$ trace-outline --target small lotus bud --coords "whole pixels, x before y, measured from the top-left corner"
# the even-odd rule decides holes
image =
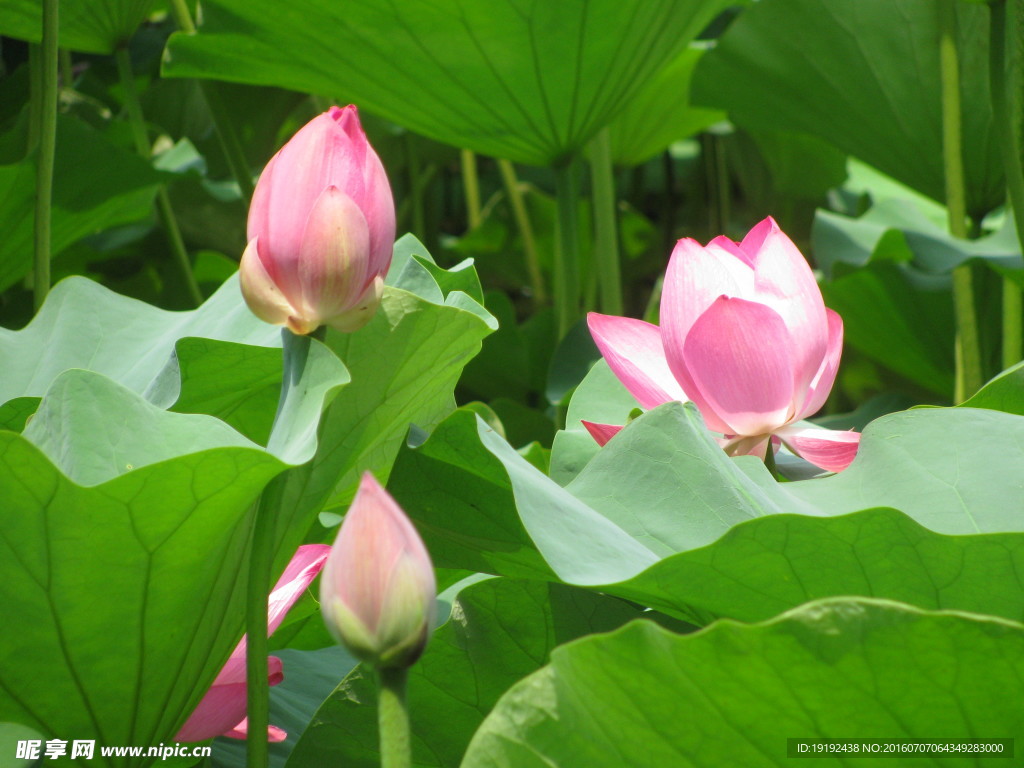
[[[268,162],[256,186],[248,219],[248,244],[241,259],[240,274],[242,294],[253,313],[267,322],[285,326],[297,334],[306,334],[325,324],[346,332],[357,330],[371,319],[380,301],[384,277],[391,263],[395,230],[394,203],[385,171],[361,128],[355,106],[334,107],[310,121]]]
[[[334,636],[358,658],[381,668],[410,666],[419,658],[427,642],[435,608],[436,584],[432,565],[426,548],[412,524],[398,505],[370,473],[366,473],[341,527],[325,565],[321,581],[321,609],[327,626]]]

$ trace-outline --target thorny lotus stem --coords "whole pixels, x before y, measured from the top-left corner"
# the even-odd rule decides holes
[[[52,196],[55,154],[58,89],[58,0],[43,0],[43,18],[42,41],[35,60],[39,71],[38,87],[33,90],[32,95],[38,102],[38,107],[33,111],[38,120],[38,128],[35,135],[38,139],[36,170],[36,195],[35,202],[33,290],[34,306],[37,311],[42,306],[50,286],[51,230]]]
[[[229,110],[225,106],[219,85],[212,81],[200,80],[200,87],[209,108],[222,150],[229,167],[239,187],[241,198],[247,204],[251,200],[254,190],[251,172],[245,153],[234,127]],[[171,8],[177,25],[182,32],[192,35],[197,31],[187,4],[185,0],[171,0]]]
[[[554,287],[555,296],[556,326],[559,339],[564,338],[568,331],[577,320],[580,312],[580,274],[578,232],[578,198],[577,161],[573,159],[554,167],[557,206],[558,244],[555,254]]]
[[[589,158],[591,171],[594,231],[594,244],[595,264],[600,287],[600,308],[603,313],[617,316],[623,314],[623,305],[614,182],[609,128],[605,127],[591,141]]]
[[[157,211],[164,229],[167,234],[173,256],[189,296],[196,307],[202,304],[203,298],[191,269],[191,265],[185,245],[165,187],[158,188],[156,199]],[[136,89],[128,49],[123,46],[117,50],[115,57],[124,93],[125,105],[127,109],[137,151],[144,160],[150,161],[151,149],[146,127]]]
[[[962,150],[959,66],[956,37],[956,0],[939,0],[937,4],[939,31],[943,132],[943,147],[946,197],[950,233],[957,238],[967,238],[965,190]],[[982,381],[979,335],[973,293],[971,266],[966,264],[952,270],[953,290],[956,324],[956,378],[954,401],[961,402],[979,389]]]
[[[540,268],[534,232],[517,176],[513,164],[505,159],[498,159],[498,165],[504,187],[521,239],[532,293],[535,306],[539,307],[547,302],[546,288],[542,272]]]
[[[1006,0],[997,0],[989,6],[990,19],[989,68],[992,108],[1006,175],[1008,194],[1019,241],[1024,252],[1024,176],[1016,127],[1019,119],[1021,103],[1016,91],[1020,87],[1021,51],[1007,49],[1007,35],[1017,43],[1019,39],[1017,4],[1012,8],[1008,17]],[[1002,331],[1002,368],[1008,368],[1021,360],[1023,350],[1024,312],[1021,289],[1013,279],[1003,277]]]
[[[411,762],[410,723],[406,699],[406,686],[408,670],[404,668],[379,669],[380,684],[378,710],[379,737],[381,760],[381,768],[410,768]]]
[[[476,155],[472,150],[462,148],[460,157],[462,179],[466,204],[468,229],[473,230],[481,224],[481,203],[477,168]]]

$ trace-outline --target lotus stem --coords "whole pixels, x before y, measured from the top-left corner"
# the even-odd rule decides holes
[[[965,188],[962,152],[962,139],[959,66],[956,36],[956,0],[938,0],[937,6],[939,34],[942,106],[943,150],[946,198],[950,232],[954,237],[966,239],[967,235]],[[971,265],[965,264],[954,269],[952,274],[956,329],[956,372],[954,402],[961,402],[979,389],[982,383],[982,372],[978,326],[973,291]]]
[[[230,111],[225,107],[222,94],[217,83],[210,81],[200,80],[200,88],[209,108],[225,159],[239,187],[241,198],[247,203],[251,200],[254,190],[252,176],[246,155],[232,121]],[[187,4],[185,0],[171,0],[170,5],[177,25],[181,31],[187,34],[196,34],[196,27]]]
[[[407,668],[388,668],[379,670],[380,686],[379,692],[378,715],[381,768],[411,768],[411,759],[410,723],[406,699],[406,688],[408,673]]]
[[[461,171],[467,214],[467,223],[470,230],[474,229],[480,225],[482,219],[481,214],[481,205],[476,155],[472,150],[462,148],[460,156]]]
[[[283,475],[278,475],[265,488],[257,501],[253,524],[246,597],[246,682],[248,731],[246,741],[247,751],[246,768],[266,768],[269,756],[267,738],[269,724],[268,637],[268,599],[273,559],[274,528],[275,514],[283,483]]]
[[[558,337],[563,338],[579,317],[581,292],[578,233],[578,198],[577,161],[573,159],[554,167],[556,188],[558,245],[555,254],[555,306]]]
[[[589,158],[591,169],[595,264],[600,288],[600,308],[603,313],[613,315],[623,315],[623,305],[614,182],[609,128],[605,127],[591,141]]]
[[[34,58],[38,72],[37,87],[33,89],[32,96],[38,105],[31,111],[38,121],[33,138],[37,139],[35,215],[34,224],[33,296],[35,310],[41,307],[49,291],[50,281],[52,199],[55,157],[58,96],[58,0],[44,0],[42,11],[43,26],[41,43]]]
[[[989,70],[992,108],[1005,170],[1009,203],[1008,207],[1012,211],[1019,242],[1024,254],[1024,176],[1016,128],[1020,107],[1020,100],[1015,93],[1020,86],[1020,57],[1017,51],[1011,52],[1007,47],[1007,35],[1017,36],[1016,4],[1008,17],[1007,0],[996,0],[989,6],[990,20]],[[1021,360],[1024,328],[1024,305],[1020,285],[1010,277],[1002,277],[1002,367],[1007,369]]]
[[[519,182],[512,162],[499,158],[498,165],[507,197],[521,238],[532,293],[535,306],[539,307],[547,303],[547,294],[543,274],[540,268],[534,232]]]
[[[161,185],[156,194],[157,212],[168,238],[174,260],[189,296],[195,306],[202,304],[203,298],[193,274],[186,247],[165,187]],[[136,90],[128,49],[121,46],[115,55],[120,78],[124,92],[125,104],[129,117],[137,152],[145,161],[150,162],[151,148],[144,119]]]

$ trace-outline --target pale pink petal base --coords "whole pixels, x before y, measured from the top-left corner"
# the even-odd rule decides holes
[[[602,447],[624,427],[620,426],[596,423],[580,420],[583,425],[598,444]]]
[[[778,430],[777,434],[792,451],[814,465],[832,472],[839,472],[845,470],[853,460],[857,452],[861,436],[858,432],[827,430],[792,426]]]

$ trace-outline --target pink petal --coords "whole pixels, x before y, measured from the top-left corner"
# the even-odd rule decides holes
[[[330,546],[317,544],[299,546],[268,598],[268,636],[272,634],[280,625],[286,613],[304,592],[322,568],[330,551]]]
[[[826,308],[826,314],[828,322],[828,338],[827,351],[819,369],[809,386],[804,405],[799,409],[793,420],[798,420],[810,417],[818,411],[824,404],[833,386],[839,365],[843,346],[843,323],[841,317],[833,310]]]
[[[857,452],[861,435],[852,431],[839,431],[791,426],[778,430],[777,434],[793,452],[815,465],[832,472],[839,472],[847,468],[853,460]]]
[[[622,426],[595,423],[582,420],[580,421],[598,444],[603,447],[609,440],[623,428]]]
[[[258,253],[258,239],[253,239],[248,244],[241,259],[239,270],[241,292],[247,304],[253,313],[263,321],[276,325],[287,325],[290,319],[298,316],[299,311],[283,293],[271,277]]]
[[[754,228],[743,241],[743,247],[749,254],[756,244],[754,293],[743,297],[765,304],[775,310],[783,319],[793,343],[791,350],[796,390],[801,393],[808,388],[820,369],[828,345],[828,323],[821,293],[809,264],[793,243],[770,217]]]
[[[687,335],[695,321],[720,296],[741,296],[752,291],[753,271],[745,260],[733,254],[724,243],[727,239],[715,240],[716,246],[705,249],[692,239],[681,239],[673,251],[666,273],[660,310],[661,330],[664,353],[673,376],[682,388],[701,411],[709,428],[715,431],[728,431],[726,425],[714,416],[694,382],[684,359],[683,350]]]
[[[661,332],[657,326],[637,319],[588,313],[588,324],[592,337],[613,372],[644,409],[651,409],[661,404],[675,400],[686,401],[687,397],[669,369],[662,345]]]
[[[717,250],[739,259],[753,270],[754,264],[753,259],[741,246],[725,236],[720,235],[716,237],[706,245],[706,250]]]
[[[741,299],[721,297],[697,320],[686,338],[683,358],[697,388],[691,395],[711,429],[739,436],[754,436],[774,432],[791,417],[793,401],[793,376],[791,362],[792,343],[782,318],[767,306]],[[697,392],[708,411],[698,402]]]
[[[234,728],[246,715],[246,678],[245,665],[246,639],[244,635],[211,686],[176,737],[177,741],[199,741],[223,734]],[[331,548],[326,545],[305,545],[299,547],[276,584],[268,599],[268,637],[276,630],[291,607],[303,593],[322,568]],[[277,685],[283,678],[282,663],[277,657],[268,657],[268,680],[271,685]]]
[[[243,718],[232,730],[222,734],[226,737],[243,740],[247,739],[248,729],[248,723],[247,718]],[[267,742],[276,743],[284,741],[287,737],[287,733],[282,729],[272,724],[268,726],[268,733]]]
[[[304,310],[322,323],[352,308],[372,276],[367,273],[369,258],[369,229],[363,213],[350,197],[336,187],[330,185],[318,198],[309,216],[303,235],[301,249],[302,257],[297,270],[302,293]]]
[[[229,732],[245,717],[247,688],[244,658],[233,658],[226,664],[210,689],[176,735],[175,740],[183,742],[203,741]],[[281,660],[276,657],[268,657],[268,677],[272,686],[283,679]]]

